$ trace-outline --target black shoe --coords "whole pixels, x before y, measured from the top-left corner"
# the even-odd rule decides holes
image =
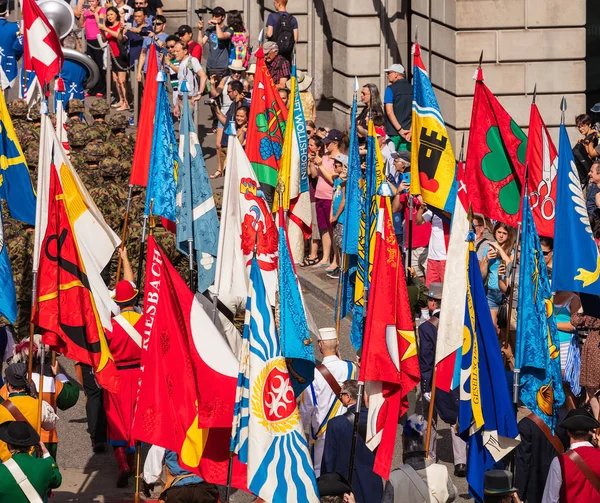
[[[461,478],[465,478],[466,476],[466,464],[459,464],[455,465],[454,475]]]
[[[106,447],[104,443],[96,443],[94,444],[93,445],[93,452],[96,454],[100,453],[104,453],[106,451]]]
[[[338,267],[326,275],[329,276],[327,277],[334,279],[338,279],[340,274],[340,268]]]

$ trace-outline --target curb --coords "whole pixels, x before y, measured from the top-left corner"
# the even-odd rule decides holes
[[[298,277],[302,288],[310,293],[320,301],[328,305],[333,309],[335,308],[336,296],[328,292],[332,289],[331,285],[318,278],[313,274],[304,272],[297,268]],[[337,282],[336,287],[337,289]]]

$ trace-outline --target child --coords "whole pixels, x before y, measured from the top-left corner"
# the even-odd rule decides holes
[[[334,252],[337,258],[336,263],[339,264],[337,268],[329,273],[328,277],[335,279],[339,278],[341,261],[341,252],[343,232],[343,217],[345,206],[345,194],[348,160],[348,156],[344,154],[338,154],[334,159],[334,173],[333,191],[330,220],[332,225],[333,231]]]

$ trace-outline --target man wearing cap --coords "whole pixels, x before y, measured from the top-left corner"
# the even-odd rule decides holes
[[[62,481],[62,477],[55,461],[48,452],[36,431],[27,421],[8,421],[0,424],[0,440],[6,444],[11,454],[11,458],[0,464],[0,503],[42,503],[50,490],[59,487]],[[38,445],[42,453],[42,458],[35,458],[30,455],[31,448]]]
[[[12,363],[6,370],[6,383],[8,391],[8,398],[0,402],[0,423],[11,421],[23,421],[27,422],[37,431],[40,426],[38,410],[38,400],[30,395],[30,389],[27,380],[27,365],[23,363]],[[42,428],[48,431],[54,429],[58,418],[51,406],[43,400],[42,405],[42,420],[41,424]],[[10,453],[5,442],[0,439],[0,459],[4,461],[10,458]]]
[[[512,485],[513,476],[510,471],[502,470],[490,470],[484,473],[484,503],[510,503],[514,501],[520,501],[516,495],[517,489]]]
[[[184,41],[187,45],[189,54],[194,57],[199,61],[201,61],[202,53],[203,52],[201,44],[193,40],[193,32],[191,26],[187,25],[181,25],[178,29],[176,33],[180,40]]]
[[[411,84],[406,79],[406,75],[404,67],[400,64],[394,64],[384,70],[390,85],[385,89],[384,99],[386,132],[395,145],[397,151],[405,149],[411,140],[412,106],[413,89]]]
[[[290,63],[286,58],[279,54],[279,48],[276,42],[272,41],[268,41],[263,44],[264,57],[267,68],[277,88],[280,89],[286,88],[286,84],[291,75],[291,67]]]
[[[8,1],[4,0],[0,2],[0,53],[2,53],[0,60],[0,89],[4,89],[13,85],[18,75],[18,68],[17,64],[23,53],[23,40],[18,23],[7,20],[8,10]]]
[[[305,429],[310,426],[311,436],[311,452],[316,476],[319,477],[328,421],[332,418],[345,413],[347,408],[342,404],[340,397],[342,383],[349,379],[354,379],[357,373],[357,368],[354,363],[340,359],[338,355],[338,339],[334,328],[320,328],[318,336],[319,348],[323,357],[322,363],[315,368],[314,379],[310,386],[304,390],[301,398],[300,413]]]
[[[141,373],[140,366],[142,339],[142,335],[144,328],[144,316],[135,310],[138,295],[138,291],[129,280],[122,280],[117,283],[113,299],[120,309],[120,314],[112,318],[112,330],[106,333],[108,344],[118,370],[120,378],[120,390],[116,393],[112,393],[105,390],[104,397],[107,421],[107,434],[109,441],[114,448],[114,454],[117,461],[119,470],[117,482],[117,487],[126,487],[133,465],[133,452],[134,440],[131,433],[136,390]]]
[[[199,32],[199,40],[202,46],[209,41],[209,52],[206,64],[207,70],[209,77],[216,74],[222,75],[226,73],[228,68],[230,47],[233,30],[225,25],[226,11],[221,7],[216,7],[211,11],[212,17],[208,22],[209,26],[204,32],[202,38],[200,38],[203,27],[203,21],[199,20],[198,24]]]
[[[571,449],[552,460],[542,499],[542,503],[575,502],[600,502],[600,451],[591,444],[593,430],[600,428],[600,424],[588,411],[581,409],[571,409],[559,426],[567,430]]]
[[[432,283],[429,288],[428,296],[428,307],[430,311],[430,318],[419,326],[418,330],[419,336],[419,363],[421,374],[421,380],[422,392],[428,407],[435,406],[432,423],[430,443],[428,447],[431,459],[435,461],[437,457],[436,451],[437,441],[437,419],[438,413],[447,424],[455,425],[457,421],[459,399],[458,388],[452,392],[447,393],[439,389],[436,389],[435,404],[430,403],[431,397],[433,373],[437,340],[440,309],[441,307],[443,287],[442,283]],[[466,444],[456,433],[454,426],[451,426],[451,432],[454,462],[455,468],[454,472],[455,476],[466,477]]]
[[[333,472],[331,473],[326,473],[320,476],[317,480],[318,491],[322,502],[324,497],[338,497],[340,502],[345,501],[351,502],[355,501],[351,485],[343,475],[339,473]],[[326,501],[332,501],[330,498]]]

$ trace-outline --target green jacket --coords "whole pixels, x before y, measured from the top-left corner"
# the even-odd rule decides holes
[[[12,457],[28,478],[30,482],[40,495],[43,500],[49,490],[59,487],[62,481],[62,477],[55,461],[51,456],[44,458],[34,458],[28,454],[24,453],[18,453]],[[0,464],[0,503],[28,503],[28,500],[12,475],[4,465]]]

